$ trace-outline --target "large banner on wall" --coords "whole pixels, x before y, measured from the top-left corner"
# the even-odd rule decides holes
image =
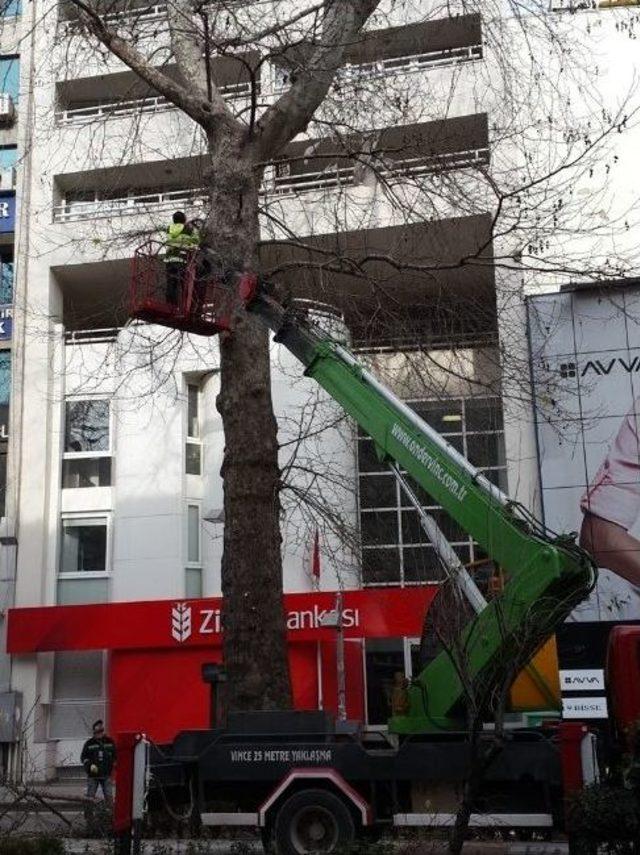
[[[581,543],[593,553],[601,569],[598,584],[590,599],[576,609],[571,619],[581,621],[640,620],[640,286],[583,288],[529,298],[528,311],[544,520],[552,530],[578,532]]]

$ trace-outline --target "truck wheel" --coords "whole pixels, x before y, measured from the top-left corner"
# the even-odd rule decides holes
[[[310,853],[336,853],[341,851],[353,842],[355,835],[354,821],[349,810],[342,800],[331,792],[319,789],[301,791],[292,795],[282,806],[278,812],[275,823],[275,842],[278,855],[310,855]]]

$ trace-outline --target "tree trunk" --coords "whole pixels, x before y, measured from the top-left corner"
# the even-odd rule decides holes
[[[482,725],[482,720],[479,716],[472,724],[469,735],[470,762],[468,778],[463,787],[462,797],[456,813],[455,821],[449,837],[449,843],[448,850],[451,855],[461,855],[464,843],[468,836],[472,812],[487,772],[494,761],[502,751],[503,743],[502,733],[495,734],[490,745],[483,745],[481,737]]]
[[[282,577],[277,429],[272,407],[268,334],[252,318],[239,314],[232,333],[221,337],[221,389],[217,402],[225,433],[225,448],[222,472],[224,483],[224,546],[222,562],[223,624],[224,631],[223,654],[228,677],[229,710],[288,708],[291,704],[285,616],[282,598]],[[259,178],[249,158],[243,155],[239,142],[229,138],[216,140],[215,169],[207,178],[212,207],[205,228],[204,241],[225,269],[256,269],[257,261]]]

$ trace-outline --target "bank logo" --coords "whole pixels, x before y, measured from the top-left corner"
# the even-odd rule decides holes
[[[190,606],[185,603],[177,603],[172,607],[171,618],[171,633],[173,638],[179,642],[184,642],[192,635],[192,611]]]

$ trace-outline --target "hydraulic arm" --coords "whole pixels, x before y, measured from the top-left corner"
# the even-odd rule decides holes
[[[550,535],[520,506],[511,501],[464,457],[404,403],[385,387],[344,347],[294,309],[286,309],[255,277],[243,276],[239,292],[247,310],[261,318],[273,331],[276,339],[302,362],[306,374],[316,380],[373,439],[379,457],[406,471],[477,542],[500,568],[505,580],[504,590],[462,628],[455,647],[464,653],[464,662],[450,650],[444,650],[417,676],[410,689],[408,714],[391,719],[390,728],[397,733],[410,734],[463,727],[464,703],[469,691],[469,681],[493,680],[498,664],[513,656],[516,647],[522,668],[580,600],[586,597],[595,583],[596,571],[592,559],[569,538]]]

